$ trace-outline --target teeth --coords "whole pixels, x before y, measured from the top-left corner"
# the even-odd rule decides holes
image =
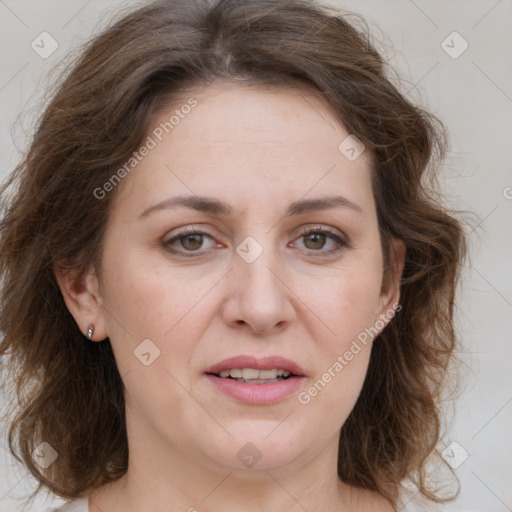
[[[274,379],[277,377],[278,371],[277,369],[273,369],[269,370],[261,370],[257,373],[260,375],[256,378],[263,379]],[[244,374],[244,378],[246,378],[245,376]],[[245,374],[245,369],[244,372]]]
[[[260,370],[249,368],[245,368],[241,369],[234,369],[224,370],[219,373],[219,377],[226,378],[230,377],[236,379],[253,380],[258,380],[275,379],[278,377],[287,377],[291,375],[291,372],[281,369]]]
[[[244,368],[242,371],[242,376],[245,380],[252,379],[258,379],[259,377],[259,370],[252,369],[248,368]]]

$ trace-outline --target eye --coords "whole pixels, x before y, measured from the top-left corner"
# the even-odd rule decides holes
[[[323,228],[315,227],[309,227],[302,230],[301,235],[293,242],[301,249],[315,253],[319,256],[328,256],[343,250],[349,247],[349,243],[344,236]],[[223,245],[215,241],[211,235],[195,228],[187,228],[177,233],[173,236],[163,242],[165,249],[175,254],[191,257],[201,255],[205,253],[210,249],[216,247],[221,247]]]
[[[217,244],[210,235],[192,228],[189,228],[178,233],[174,236],[164,242],[164,247],[172,252],[180,253],[187,255],[186,253],[201,253],[206,249],[214,246]],[[209,247],[204,247],[204,243],[208,238],[211,242]]]
[[[331,231],[324,228],[310,227],[303,230],[300,237],[295,240],[303,240],[301,248],[323,254],[332,254],[349,247],[348,242],[339,235]]]

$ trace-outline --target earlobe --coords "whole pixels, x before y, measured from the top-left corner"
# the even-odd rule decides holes
[[[396,311],[400,298],[400,284],[405,262],[406,247],[404,241],[397,239],[392,239],[391,243],[390,268],[385,271],[383,278],[381,289],[381,308],[380,315],[385,314],[391,310]]]
[[[66,305],[69,311],[74,318],[79,328],[84,335],[93,341],[100,341],[104,339],[109,335],[106,332],[104,316],[98,291],[97,281],[93,272],[88,273],[80,272],[79,270],[66,268],[59,265],[54,265],[54,274]]]

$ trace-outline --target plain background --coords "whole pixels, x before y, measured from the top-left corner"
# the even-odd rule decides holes
[[[456,403],[455,414],[440,450],[453,442],[447,456],[452,457],[461,486],[460,496],[451,506],[459,509],[491,512],[512,511],[512,382],[511,371],[512,349],[512,268],[510,255],[512,251],[512,65],[511,50],[512,0],[330,0],[332,4],[363,15],[376,38],[382,41],[387,57],[403,78],[402,89],[412,100],[426,106],[442,119],[450,132],[451,149],[443,169],[442,182],[451,206],[478,214],[471,227],[471,258],[465,270],[464,288],[459,300],[458,329],[463,342],[463,356],[467,366],[463,393]],[[101,29],[107,19],[134,2],[113,0],[0,0],[0,153],[2,182],[15,165],[33,127],[31,123],[48,79],[54,76],[57,64],[65,55]],[[0,438],[0,512],[21,511],[21,498],[35,487],[35,482],[9,455],[4,433]],[[44,60],[31,48],[31,43],[45,30],[58,42],[58,49]],[[28,510],[39,511],[52,502],[42,493]]]

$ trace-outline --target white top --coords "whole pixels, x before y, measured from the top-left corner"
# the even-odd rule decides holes
[[[409,486],[403,484],[399,497],[397,511],[400,512],[457,512],[455,509],[449,508],[445,505],[443,505],[433,502],[414,490]],[[84,497],[66,503],[57,509],[53,508],[44,510],[43,512],[89,512],[88,507],[88,497]],[[460,509],[458,512],[465,512]]]

